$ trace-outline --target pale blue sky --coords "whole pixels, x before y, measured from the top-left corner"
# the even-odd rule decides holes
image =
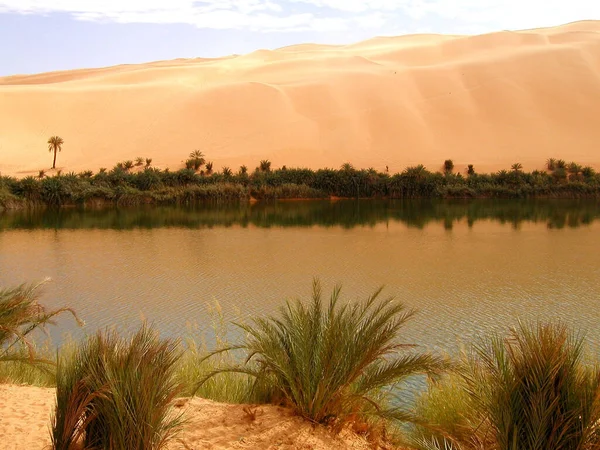
[[[600,19],[600,1],[594,0],[201,0],[0,0],[0,76],[9,75],[180,58],[222,56],[234,53],[245,53],[260,48],[275,48],[297,43],[309,42],[341,44],[354,42],[380,35],[395,35],[413,33],[443,33],[472,34],[485,32],[551,26],[579,20]]]

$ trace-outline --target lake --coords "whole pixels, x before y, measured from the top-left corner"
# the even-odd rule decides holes
[[[595,351],[600,348],[600,208],[599,201],[548,200],[522,201],[403,201],[345,200],[341,201],[295,201],[234,205],[207,205],[191,207],[154,207],[121,209],[0,212],[0,287],[52,278],[44,287],[41,302],[52,307],[69,305],[87,322],[82,330],[65,315],[51,331],[52,340],[59,343],[66,333],[76,336],[108,326],[133,330],[145,317],[167,335],[184,335],[191,327],[210,336],[211,306],[218,302],[226,319],[245,320],[251,315],[273,313],[288,298],[309,296],[313,277],[319,277],[327,295],[336,283],[342,283],[342,296],[350,301],[364,298],[384,284],[384,294],[394,296],[419,312],[405,328],[405,340],[433,349],[455,351],[461,343],[473,342],[486,333],[505,329],[521,320],[561,319],[586,331]]]

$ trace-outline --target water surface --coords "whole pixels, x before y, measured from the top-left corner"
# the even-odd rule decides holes
[[[460,342],[469,342],[492,330],[503,330],[518,319],[560,318],[588,331],[591,344],[600,349],[600,308],[600,208],[597,201],[494,201],[416,202],[370,201],[343,201],[283,202],[272,204],[93,210],[27,211],[0,214],[0,284],[5,286],[52,277],[44,289],[43,303],[53,306],[71,305],[86,322],[85,332],[112,325],[127,330],[138,326],[142,317],[154,322],[165,334],[182,335],[190,323],[203,330],[210,326],[209,306],[218,300],[226,317],[233,319],[274,312],[286,298],[309,295],[313,276],[321,278],[326,294],[339,282],[348,301],[365,297],[383,284],[387,293],[420,311],[406,328],[406,340],[437,349],[455,350]],[[59,320],[60,330],[80,334],[73,321],[65,318]],[[53,330],[53,339],[60,340],[60,332]]]

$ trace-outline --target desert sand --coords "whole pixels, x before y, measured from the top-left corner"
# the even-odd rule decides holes
[[[289,410],[275,406],[263,405],[246,409],[245,405],[229,405],[198,398],[179,400],[176,404],[177,409],[182,412],[187,422],[181,434],[169,446],[169,450],[205,450],[244,449],[325,450],[366,450],[371,448],[365,439],[345,429],[337,437],[320,427],[313,428],[310,424],[293,415]],[[54,403],[54,389],[26,386],[0,385],[0,447],[5,450],[35,450],[48,449],[50,444],[49,430],[51,413]]]
[[[262,158],[271,160],[274,167],[338,167],[343,163],[401,172],[406,166],[423,163],[431,170],[439,170],[445,158],[453,159],[458,171],[473,163],[477,171],[497,171],[520,161],[526,170],[541,169],[547,158],[554,157],[600,168],[600,21],[585,21],[552,28],[469,36],[420,35],[375,38],[348,46],[306,44],[214,59],[188,59],[0,78],[0,173],[21,176],[51,167],[52,159],[46,148],[46,139],[55,134],[66,140],[56,166],[66,171],[114,167],[115,162],[142,157],[152,158],[156,167],[178,169],[191,150],[200,149],[219,168],[246,165],[252,170]]]

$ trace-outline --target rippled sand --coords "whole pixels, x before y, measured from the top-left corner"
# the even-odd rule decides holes
[[[470,163],[480,171],[495,171],[520,161],[527,170],[541,167],[547,158],[556,157],[600,167],[598,115],[600,106],[600,21],[585,21],[553,28],[470,36],[424,35],[376,38],[348,46],[300,45],[214,59],[194,59],[0,78],[0,121],[4,126],[0,138],[0,171],[4,174],[29,174],[52,165],[45,140],[56,133],[65,139],[64,151],[58,157],[58,166],[69,171],[113,166],[115,162],[140,156],[153,158],[157,166],[178,168],[191,150],[202,149],[217,168],[245,164],[253,169],[261,159],[270,159],[274,166],[338,167],[347,160],[359,167],[398,170],[420,162],[437,171],[445,159],[452,158],[460,171]]]

